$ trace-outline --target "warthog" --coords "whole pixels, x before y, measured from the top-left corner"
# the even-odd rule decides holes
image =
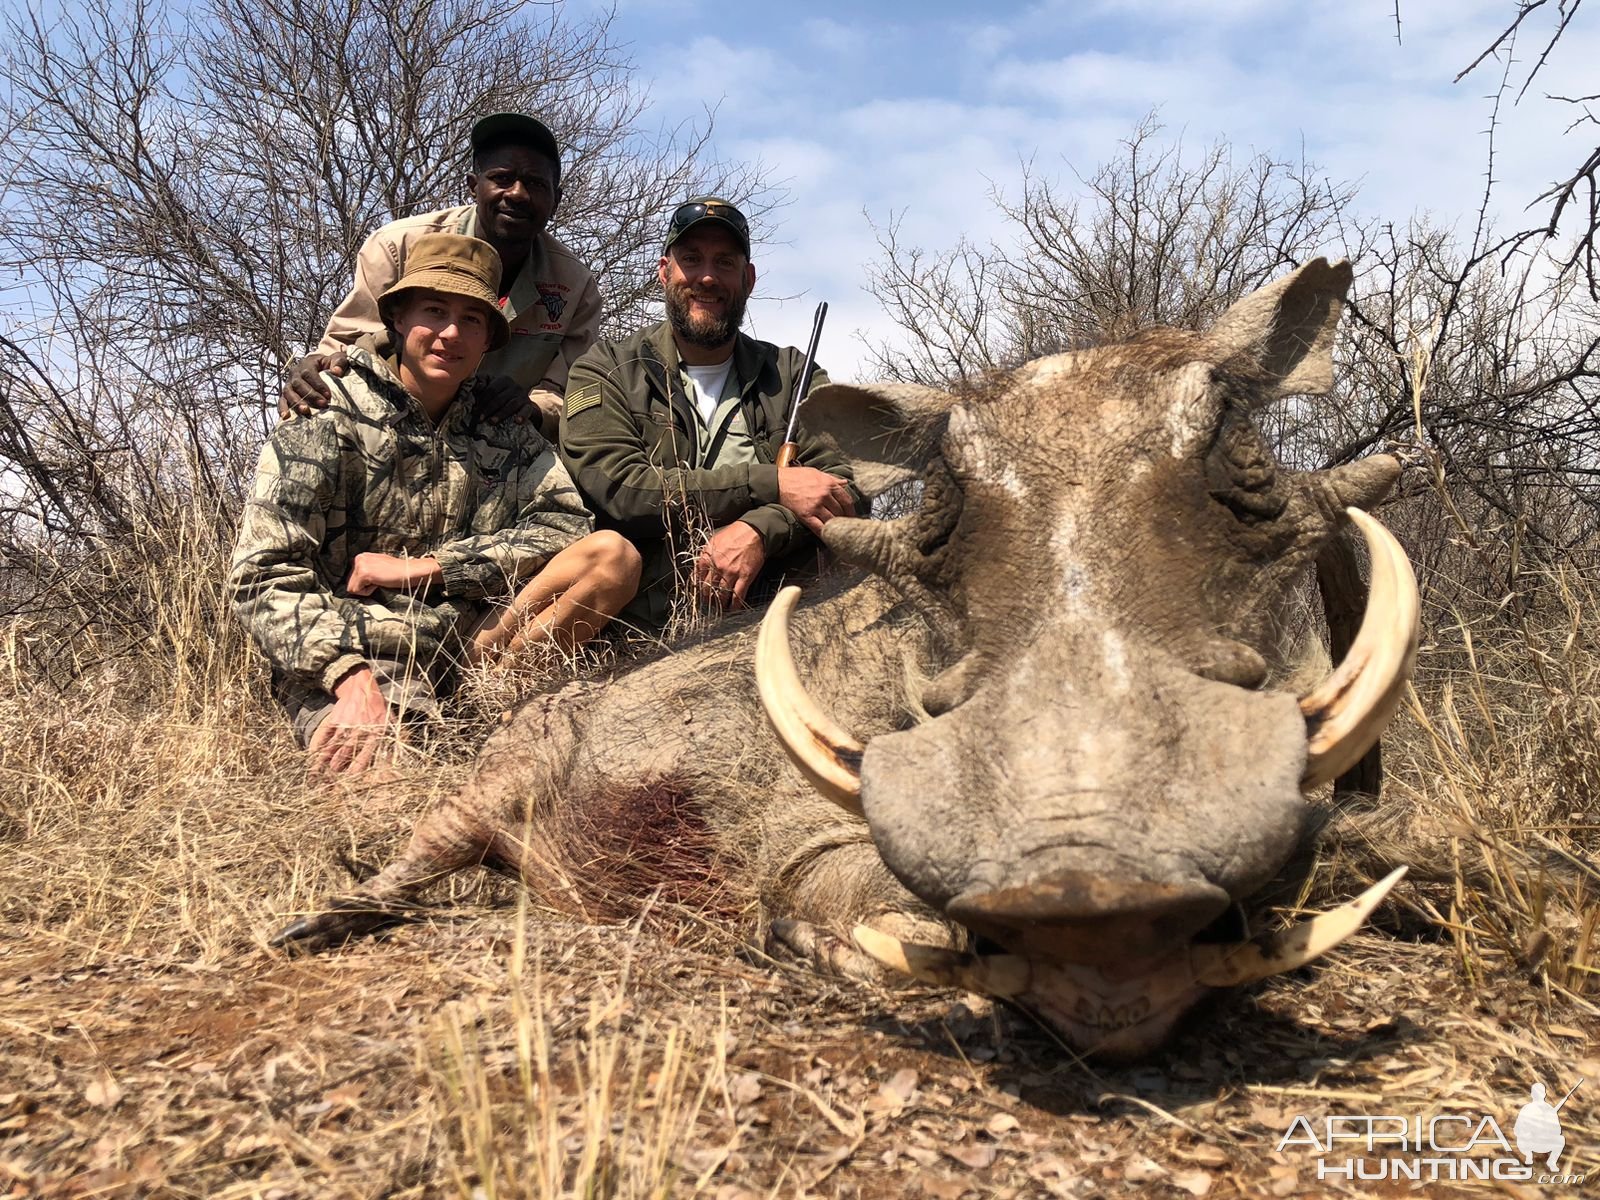
[[[373,927],[430,878],[489,860],[515,869],[546,898],[585,906],[603,888],[712,881],[743,870],[756,882],[775,936],[834,970],[892,970],[1009,998],[1046,1019],[1075,1047],[1124,1056],[1154,1047],[1199,996],[1305,962],[1355,929],[1394,877],[1345,908],[1280,936],[1229,945],[1215,939],[1230,910],[1272,881],[1302,846],[1311,811],[1302,795],[1360,760],[1394,710],[1415,652],[1418,601],[1410,568],[1394,539],[1364,512],[1392,487],[1400,465],[1388,455],[1313,474],[1283,471],[1268,452],[1251,414],[1284,395],[1325,391],[1333,373],[1330,346],[1352,271],[1319,259],[1237,303],[1206,333],[1156,330],[1119,345],[1036,360],[971,399],[908,386],[819,388],[807,412],[850,456],[867,493],[920,477],[920,508],[896,520],[834,519],[823,540],[854,573],[827,583],[797,609],[793,589],[779,596],[760,631],[740,620],[605,683],[576,684],[525,703],[486,744],[471,783],[421,821],[405,854],[355,892],[280,932],[274,942],[325,941]],[[1372,590],[1356,642],[1328,681],[1304,698],[1272,688],[1275,620],[1314,560],[1349,521],[1371,548]]]

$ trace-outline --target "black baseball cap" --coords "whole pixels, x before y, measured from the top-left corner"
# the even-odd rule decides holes
[[[550,129],[535,117],[515,112],[502,112],[485,116],[473,125],[470,134],[470,145],[474,154],[505,144],[525,145],[536,149],[548,156],[559,172],[561,163],[557,142]]]
[[[710,222],[726,227],[737,238],[746,258],[750,257],[751,244],[748,221],[738,208],[730,202],[716,196],[701,196],[689,200],[678,206],[673,212],[663,246],[664,253],[683,235],[696,226]]]

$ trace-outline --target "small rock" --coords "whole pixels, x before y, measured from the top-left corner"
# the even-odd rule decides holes
[[[741,1106],[752,1104],[763,1096],[763,1088],[757,1074],[753,1072],[744,1072],[734,1078],[730,1091],[731,1098],[736,1105]]]
[[[84,1098],[87,1103],[96,1108],[109,1109],[115,1107],[125,1095],[124,1090],[108,1072],[102,1071],[84,1088]]]
[[[1123,1170],[1124,1178],[1130,1182],[1137,1183],[1148,1183],[1167,1174],[1166,1170],[1150,1159],[1143,1157],[1137,1157],[1127,1163]]]
[[[966,1182],[952,1177],[937,1175],[930,1172],[925,1172],[914,1181],[924,1194],[934,1200],[957,1200],[970,1189]]]

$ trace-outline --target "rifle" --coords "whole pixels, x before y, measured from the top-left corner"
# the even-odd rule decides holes
[[[795,436],[799,410],[807,395],[815,368],[816,352],[828,306],[826,302],[821,302],[816,309],[813,326],[801,373],[792,400],[784,441],[777,455],[776,464],[779,468],[792,466],[798,452]]]

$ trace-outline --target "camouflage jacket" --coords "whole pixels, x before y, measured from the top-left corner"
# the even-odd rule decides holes
[[[598,333],[602,299],[593,273],[573,251],[548,232],[537,238],[501,306],[512,331],[508,345],[485,356],[480,373],[509,376],[531,392],[563,394],[570,365],[592,345]],[[376,299],[402,277],[409,248],[425,233],[445,231],[480,237],[476,206],[470,204],[408,217],[385,225],[370,236],[358,252],[352,290],[332,315],[318,351],[335,353],[366,335],[380,335],[383,330]]]
[[[333,400],[324,412],[278,424],[261,453],[254,489],[244,513],[229,577],[233,610],[280,672],[325,691],[371,656],[417,662],[430,669],[442,651],[455,652],[461,623],[481,598],[510,593],[559,551],[592,531],[593,520],[550,444],[529,425],[489,424],[478,417],[468,381],[435,426],[395,376],[386,341],[368,338],[349,349],[350,371],[342,378],[326,374]],[[367,597],[352,597],[344,590],[355,555],[366,551],[437,558],[443,583],[412,593],[382,589]]]
[[[743,420],[756,461],[698,467],[698,416],[681,380],[680,362],[667,321],[620,340],[598,342],[571,370],[560,433],[561,453],[573,477],[605,524],[626,534],[640,549],[644,559],[640,598],[626,615],[658,625],[665,620],[674,590],[674,557],[694,553],[693,538],[681,536],[696,515],[715,528],[740,519],[759,533],[769,569],[782,571],[788,558],[815,553],[818,541],[793,513],[778,503],[776,455],[784,439],[790,400],[803,365],[803,352],[738,335],[733,354]],[[849,465],[806,432],[801,420],[798,462],[851,480]],[[813,377],[813,388],[829,381],[820,368]],[[866,513],[868,504],[856,492],[856,511]]]

